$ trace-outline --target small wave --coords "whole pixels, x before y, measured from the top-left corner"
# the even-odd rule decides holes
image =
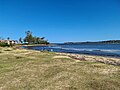
[[[66,50],[70,50],[81,51],[92,51],[92,49],[83,49],[71,48],[60,48]]]
[[[101,50],[99,51],[108,52],[120,52],[120,50]]]
[[[90,51],[103,52],[120,52],[120,50],[111,50],[99,49],[83,49],[71,48],[62,48],[60,49],[69,50],[82,51]]]
[[[48,47],[51,48],[55,48],[59,49],[63,47],[53,46]]]

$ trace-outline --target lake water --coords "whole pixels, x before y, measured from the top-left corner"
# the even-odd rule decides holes
[[[57,44],[53,46],[24,46],[24,48],[35,50],[41,50],[39,51],[43,50],[47,50],[53,52],[59,52],[68,53],[83,54],[96,55],[105,56],[109,56],[120,57],[120,44]]]

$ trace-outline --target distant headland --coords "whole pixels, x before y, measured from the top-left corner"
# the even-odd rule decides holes
[[[64,42],[64,44],[120,44],[120,40],[106,40],[108,41],[103,41],[91,42],[90,41],[84,42]]]

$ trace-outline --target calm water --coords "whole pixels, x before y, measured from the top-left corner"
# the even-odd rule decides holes
[[[60,52],[69,53],[84,54],[96,55],[107,56],[111,56],[120,57],[120,44],[76,44],[78,45],[70,44],[66,44],[68,45],[62,44],[58,44],[54,46],[28,46],[30,47],[25,46],[24,48],[36,50],[47,50],[53,52]]]

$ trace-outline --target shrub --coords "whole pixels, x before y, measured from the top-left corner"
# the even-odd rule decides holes
[[[49,44],[49,42],[45,40],[42,40],[38,43],[41,44]]]
[[[2,47],[10,47],[10,45],[6,43],[1,42],[0,45]]]

